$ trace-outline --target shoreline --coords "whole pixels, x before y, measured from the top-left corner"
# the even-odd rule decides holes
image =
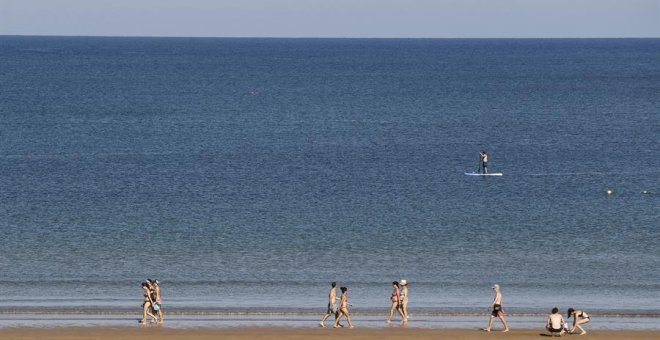
[[[298,307],[300,308],[286,307],[226,307],[222,308],[208,307],[176,307],[166,306],[167,315],[190,316],[315,316],[323,313],[325,309],[321,308]],[[5,315],[25,314],[44,315],[132,315],[141,312],[141,308],[131,307],[67,306],[68,307],[46,306],[36,307],[10,306],[0,306],[0,316]],[[484,308],[442,308],[416,307],[410,311],[418,316],[439,317],[472,317],[487,316],[490,314],[484,312]],[[589,309],[590,315],[602,318],[624,317],[629,318],[660,318],[660,310],[640,309],[636,310],[624,309]],[[548,310],[543,309],[536,309],[507,307],[507,317],[546,317]],[[368,308],[363,307],[350,310],[352,315],[369,316],[381,316],[389,313],[389,308],[378,307]]]
[[[294,329],[318,329],[322,314],[304,315],[299,314],[225,315],[174,314],[165,312],[165,326],[146,327],[157,329],[224,329],[264,327]],[[26,314],[0,314],[0,329],[45,328],[63,329],[68,328],[136,328],[140,315],[136,313],[117,315],[97,313],[61,314],[52,313],[44,314]],[[412,313],[407,329],[447,330],[448,329],[474,330],[487,326],[488,315],[455,316],[436,316],[416,314]],[[660,332],[660,317],[612,317],[594,316],[588,326],[587,330],[600,331],[647,331]],[[390,325],[386,324],[386,314],[366,315],[357,313],[352,315],[355,325],[361,329],[390,329],[403,328],[396,317]],[[512,330],[525,329],[543,329],[547,315],[527,316],[507,315],[507,320]],[[500,322],[496,320],[494,325],[496,330]],[[332,323],[326,321],[327,327]]]
[[[218,329],[195,328],[187,329],[125,327],[75,327],[53,328],[37,328],[24,327],[0,329],[0,338],[9,340],[20,339],[39,339],[46,338],[56,340],[73,340],[94,338],[100,340],[121,338],[125,340],[153,339],[156,335],[159,339],[194,339],[203,340],[220,338],[245,340],[274,338],[283,339],[326,339],[340,335],[343,339],[380,340],[399,339],[403,337],[407,339],[418,339],[457,338],[469,340],[498,338],[496,339],[542,339],[548,337],[541,329],[535,329],[515,330],[505,333],[493,331],[489,333],[477,330],[451,329],[388,328],[378,329],[357,328],[353,329],[294,328],[274,327],[270,328],[258,327],[249,327]],[[660,337],[660,331],[591,331],[586,335],[591,339],[656,339]]]

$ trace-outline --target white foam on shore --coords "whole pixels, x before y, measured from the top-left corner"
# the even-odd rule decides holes
[[[165,314],[165,328],[217,328],[240,327],[284,327],[307,328],[319,327],[318,323],[322,315],[314,316],[302,315],[171,315]],[[0,314],[0,327],[126,327],[144,327],[138,324],[139,316],[90,314]],[[488,316],[434,316],[411,314],[411,320],[408,326],[414,328],[477,329],[485,327]],[[610,330],[660,330],[660,317],[595,317],[588,325],[589,329]],[[542,330],[545,323],[545,316],[509,316],[508,321],[512,329],[537,329]],[[362,315],[353,315],[354,323],[360,327],[372,328],[401,327],[396,318],[392,325],[387,325],[385,321],[386,316]],[[145,327],[161,327],[154,324]]]

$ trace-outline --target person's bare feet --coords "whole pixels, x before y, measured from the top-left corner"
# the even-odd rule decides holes
[[[503,332],[509,332],[509,329],[507,328],[503,330],[501,331]]]
[[[487,328],[483,328],[485,329],[482,329],[482,331],[488,332],[492,331],[491,330]]]

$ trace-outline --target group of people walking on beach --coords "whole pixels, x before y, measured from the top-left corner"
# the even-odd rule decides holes
[[[351,306],[347,299],[348,287],[340,287],[342,293],[340,297],[337,297],[336,288],[337,283],[332,281],[328,299],[327,310],[320,323],[320,327],[325,327],[325,322],[330,316],[334,316],[334,322],[333,327],[338,328],[343,327],[340,323],[341,318],[345,316],[349,324],[349,328],[353,328],[353,326],[348,307]],[[408,284],[407,280],[403,279],[399,282],[395,281],[391,283],[393,290],[390,299],[392,304],[387,322],[389,325],[396,310],[402,318],[402,324],[406,324],[409,318],[408,311]]]
[[[333,327],[338,328],[343,327],[340,322],[342,317],[346,317],[350,329],[354,327],[347,307],[351,306],[348,300],[348,287],[340,287],[341,292],[341,296],[337,297],[336,287],[337,283],[332,281],[330,291],[328,295],[328,303],[326,312],[320,323],[320,327],[325,327],[325,322],[330,316],[334,316],[334,322]],[[387,323],[390,323],[395,311],[398,312],[402,319],[402,323],[407,323],[409,318],[408,313],[408,281],[404,279],[399,282],[396,281],[392,282],[393,291],[390,297],[392,304]]]
[[[569,329],[568,324],[560,313],[556,306],[548,317],[546,324],[546,329],[553,335],[557,335],[561,336],[565,333],[573,333],[577,327],[581,332],[580,335],[588,333],[580,326],[589,322],[590,318],[586,312],[572,308],[568,308],[567,318],[573,318],[572,328]],[[327,310],[320,323],[320,327],[325,327],[325,322],[330,316],[334,316],[334,328],[344,327],[340,324],[341,317],[345,316],[351,329],[353,326],[348,308],[350,305],[347,299],[348,288],[344,287],[340,288],[342,295],[337,298],[336,287],[337,283],[332,281],[328,299]],[[387,320],[388,325],[392,322],[392,318],[396,311],[401,317],[401,324],[407,324],[409,319],[408,308],[408,281],[404,279],[399,282],[395,281],[391,283],[393,290],[390,297],[391,306]],[[499,284],[495,284],[491,287],[495,294],[494,298],[488,308],[490,313],[487,327],[482,330],[490,333],[495,318],[499,318],[505,328],[501,332],[507,332],[510,330],[505,317],[505,313],[502,304],[502,294]]]
[[[157,322],[159,324],[163,324],[163,317],[162,304],[161,289],[159,280],[155,279],[148,279],[140,284],[143,291],[142,317],[139,323],[141,324],[145,324],[149,315],[151,323]]]
[[[142,317],[139,323],[146,324],[148,316],[150,323],[163,324],[162,297],[160,281],[156,279],[148,279],[140,284],[143,291]],[[342,318],[346,318],[349,328],[354,328],[349,310],[348,287],[340,287],[341,295],[337,297],[337,282],[332,282],[328,297],[327,311],[320,322],[320,327],[325,327],[326,320],[332,316],[334,317],[333,328],[344,327],[340,322]],[[546,329],[553,335],[562,335],[566,333],[572,333],[578,328],[581,336],[587,333],[582,326],[590,321],[590,317],[585,311],[568,308],[567,319],[574,318],[570,330],[568,324],[556,306],[547,318]],[[408,283],[406,279],[392,282],[392,292],[390,296],[391,306],[386,322],[390,324],[395,313],[400,315],[402,325],[406,325],[409,319],[408,306]],[[490,313],[487,327],[482,330],[490,333],[496,317],[500,320],[504,328],[501,332],[508,332],[509,328],[503,307],[503,298],[499,284],[495,284],[491,287],[495,295],[488,308]]]

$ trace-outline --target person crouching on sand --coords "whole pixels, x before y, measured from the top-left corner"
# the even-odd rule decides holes
[[[347,299],[347,295],[348,287],[340,287],[342,294],[340,298],[339,309],[333,328],[340,328],[339,322],[342,316],[346,316],[349,326],[349,328],[354,328],[351,320],[350,315],[348,308],[349,304]]]
[[[387,324],[391,323],[391,320],[393,316],[395,310],[401,315],[402,319],[402,321],[406,319],[405,318],[401,310],[400,305],[400,286],[398,282],[394,281],[393,283],[392,281],[392,286],[393,290],[390,298],[391,302],[391,307],[390,311],[389,316],[387,319]]]
[[[496,283],[492,288],[495,293],[494,299],[489,306],[489,311],[492,307],[491,316],[490,314],[489,318],[488,326],[483,330],[490,333],[495,316],[499,318],[503,324],[505,328],[504,328],[503,332],[508,332],[509,330],[508,325],[504,317],[505,314],[502,307],[502,295],[500,291],[500,286]]]
[[[546,325],[546,329],[553,335],[557,334],[561,337],[564,333],[565,329],[565,321],[563,317],[559,312],[559,310],[556,306],[555,308],[553,308],[551,313],[548,317]]]
[[[573,333],[577,327],[581,331],[580,335],[583,335],[587,333],[580,325],[585,324],[590,321],[590,316],[585,312],[580,310],[576,310],[572,308],[569,308],[567,314],[567,318],[573,317],[573,326],[569,332],[569,333]]]

